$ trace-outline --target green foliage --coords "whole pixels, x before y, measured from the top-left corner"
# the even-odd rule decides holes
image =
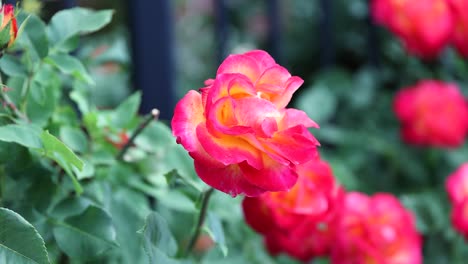
[[[145,252],[147,253],[150,263],[154,263],[160,261],[163,263],[177,263],[168,258],[175,255],[177,251],[177,247],[176,242],[169,230],[169,228],[165,220],[159,215],[155,212],[152,212],[147,218],[144,227],[138,232],[142,234]]]
[[[34,227],[22,217],[16,213],[8,209],[0,207],[0,255],[3,263],[33,264],[44,264],[49,263],[48,255],[42,238]]]

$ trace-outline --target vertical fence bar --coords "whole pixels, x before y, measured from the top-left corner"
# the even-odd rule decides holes
[[[378,67],[380,63],[379,60],[379,43],[377,33],[377,28],[373,21],[371,10],[371,4],[372,0],[368,0],[368,14],[366,20],[367,25],[368,29],[367,40],[368,52],[368,56],[369,62],[372,67]]]
[[[228,27],[229,29],[228,19],[227,8],[225,0],[214,0],[214,7],[216,19],[215,30],[215,35],[217,46],[217,61],[219,65],[224,59],[227,55]]]
[[[137,88],[142,90],[143,94],[142,100],[142,104],[140,109],[141,113],[148,113],[154,108],[159,108],[161,119],[168,120],[172,118],[175,101],[174,70],[175,64],[174,60],[172,22],[170,0],[159,0],[155,1],[137,0],[132,1],[128,1],[130,20],[133,60],[133,78]]]
[[[74,0],[64,0],[63,3],[64,9],[72,8],[76,6],[76,1]]]
[[[332,22],[333,18],[333,9],[332,11],[333,1],[331,0],[320,0],[320,4],[321,14],[319,24],[319,31],[320,37],[319,35],[320,41],[319,39],[320,47],[320,60],[322,68],[326,68],[332,66],[334,62],[335,56],[334,52],[333,30],[333,26]]]
[[[269,26],[268,39],[268,46],[270,53],[275,59],[278,63],[282,64],[281,40],[281,25],[282,25],[281,21],[280,4],[278,0],[267,0],[267,10]]]

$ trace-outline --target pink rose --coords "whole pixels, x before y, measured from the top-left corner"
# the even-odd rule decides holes
[[[242,204],[246,222],[256,231],[264,235],[266,248],[273,255],[283,252],[299,260],[308,261],[317,256],[323,256],[329,252],[334,239],[334,229],[333,224],[340,208],[344,192],[334,179],[330,166],[325,161],[315,160],[298,166],[299,179],[295,186],[287,192],[269,192],[257,197],[246,197]]]
[[[454,19],[454,31],[452,37],[452,42],[460,55],[464,57],[468,57],[468,16],[467,12],[468,8],[468,0],[447,0],[451,5],[453,13]]]
[[[409,53],[426,58],[436,57],[449,41],[454,27],[452,14],[448,3],[444,0],[372,0],[372,14],[376,22],[385,26],[400,38]]]
[[[416,229],[413,217],[400,203],[395,197],[389,194],[376,194],[370,197],[362,193],[351,192],[346,195],[344,206],[341,211],[340,215],[336,228],[336,239],[332,251],[332,264],[374,263],[397,264],[417,264],[422,263],[422,243],[421,238]]]
[[[463,235],[468,240],[468,163],[466,163],[461,166],[452,174],[447,178],[445,186],[451,203],[453,207],[452,209],[451,218],[452,223],[455,229]]]
[[[256,50],[242,54],[229,56],[220,66],[214,80],[206,80],[206,87],[199,89],[201,93],[191,90],[177,104],[172,122],[173,134],[194,160],[195,170],[203,181],[214,188],[234,196],[241,194],[256,196],[266,191],[284,191],[293,187],[297,179],[296,166],[316,158],[318,142],[308,130],[309,127],[319,127],[304,112],[286,107],[294,93],[303,82],[299,77],[293,76],[284,68],[279,65],[264,51]]]
[[[423,80],[413,86],[400,90],[395,97],[394,102],[394,110],[398,119],[401,121],[401,133],[403,138],[406,142],[418,145],[445,147],[457,147],[463,144],[466,135],[468,131],[468,107],[465,99],[455,84],[432,80]]]

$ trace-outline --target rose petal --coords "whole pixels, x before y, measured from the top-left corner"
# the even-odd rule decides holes
[[[222,74],[217,77],[215,81],[211,87],[207,92],[206,107],[207,112],[209,112],[212,105],[222,98],[229,97],[236,99],[251,96],[256,96],[256,91],[252,84],[250,80],[243,75],[239,74]]]
[[[300,110],[289,108],[284,111],[284,115],[280,122],[279,123],[279,129],[282,130],[293,127],[298,125],[302,125],[306,127],[320,128],[319,127],[319,125],[309,118],[305,112]]]
[[[294,166],[283,165],[270,158],[263,154],[263,163],[264,165],[263,169],[257,169],[244,163],[240,164],[240,167],[243,173],[246,180],[250,183],[263,189],[270,191],[286,191],[293,187],[297,180],[298,175],[295,170]]]
[[[262,50],[255,50],[244,53],[245,57],[246,56],[253,59],[259,66],[260,71],[262,72],[266,69],[276,64],[275,60],[266,52]]]
[[[260,233],[265,234],[274,229],[275,227],[273,220],[271,217],[271,212],[267,205],[263,201],[260,197],[246,197],[242,202],[242,207],[244,214],[245,219],[251,228]]]
[[[216,167],[212,166],[212,164],[203,162],[199,159],[195,159],[194,164],[195,170],[201,179],[206,183],[216,189],[226,193],[234,197],[240,194],[244,194],[247,196],[257,196],[265,192],[265,190],[253,185],[248,182],[243,178],[243,174],[238,165],[231,165],[220,168]],[[215,163],[214,162],[215,166],[219,165],[219,163]]]
[[[240,54],[235,55],[229,55],[223,62],[218,69],[216,79],[218,79],[218,75],[222,74],[231,73],[240,74],[246,76],[254,84],[261,74],[261,70],[257,62],[252,58],[248,56]]]
[[[255,85],[268,84],[280,85],[281,86],[285,84],[289,79],[291,76],[287,69],[279,65],[275,65],[265,70],[255,84]]]
[[[259,140],[263,143],[268,146],[268,148],[274,151],[275,153],[280,155],[291,162],[296,165],[305,163],[312,160],[317,158],[318,156],[317,146],[319,145],[318,141],[314,138],[306,128],[302,126],[298,126],[282,131],[276,132],[272,138]]]
[[[256,168],[262,168],[263,166],[261,154],[256,148],[246,141],[239,137],[219,134],[214,136],[215,135],[210,134],[204,123],[201,123],[196,130],[197,136],[201,145],[206,152],[217,160],[225,165],[237,164],[246,161],[250,165]]]
[[[201,99],[201,95],[195,91],[191,90],[178,102],[175,108],[173,118],[171,124],[173,135],[177,138],[177,142],[181,144],[188,151],[194,151],[197,147],[198,141],[196,135],[196,128],[200,123],[204,121],[203,110]]]

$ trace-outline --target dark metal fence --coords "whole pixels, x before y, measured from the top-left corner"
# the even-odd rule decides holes
[[[141,113],[146,113],[156,106],[161,112],[161,118],[169,120],[172,116],[176,100],[175,95],[175,60],[174,56],[173,13],[172,0],[134,0],[128,1],[131,35],[133,62],[133,83],[144,93],[141,109]],[[333,0],[319,0],[322,15],[318,16],[320,40],[319,44],[321,68],[326,68],[334,65],[335,55],[335,47],[333,39]],[[281,64],[283,54],[282,47],[282,34],[280,10],[280,0],[265,0],[268,17],[268,51]],[[217,62],[221,62],[227,54],[227,41],[229,37],[228,27],[229,19],[226,0],[213,0],[216,22],[214,28],[217,44]],[[373,66],[378,66],[378,58],[376,30],[370,18],[368,18],[368,53],[369,61]],[[76,0],[61,0],[62,8],[69,8],[76,5]],[[7,0],[3,2],[15,4],[16,0]]]

